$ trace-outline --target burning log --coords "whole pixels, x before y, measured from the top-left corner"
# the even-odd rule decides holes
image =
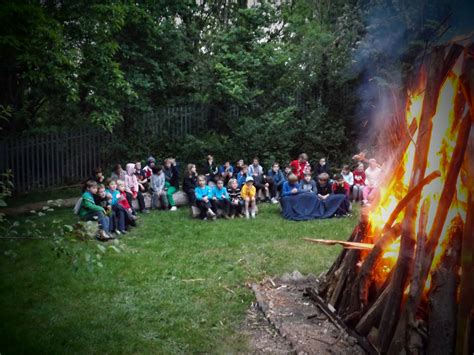
[[[427,350],[428,354],[450,354],[454,353],[455,344],[456,306],[456,293],[458,280],[459,260],[459,256],[461,247],[462,227],[462,221],[457,221],[458,225],[455,225],[451,234],[450,244],[442,261],[432,275],[432,286],[429,298],[429,333],[430,335]]]
[[[452,156],[451,162],[447,171],[446,182],[443,188],[433,224],[426,245],[424,255],[421,259],[421,266],[419,274],[412,281],[412,285],[405,310],[409,314],[414,314],[420,302],[424,284],[425,284],[433,259],[435,250],[438,244],[441,233],[444,226],[449,209],[456,190],[457,177],[460,171],[467,145],[469,137],[471,122],[469,111],[462,120],[459,132],[459,136]],[[398,349],[397,343],[392,345],[392,349]],[[401,323],[406,318],[401,317]]]
[[[468,326],[470,322],[469,318],[474,319],[472,312],[474,312],[474,284],[472,281],[472,275],[474,275],[474,186],[472,183],[468,185],[468,200],[466,216],[466,220],[463,233],[461,259],[461,267],[462,271],[461,276],[457,326],[456,353],[470,353],[474,352],[474,347],[471,343],[471,349],[469,349],[468,341],[470,332],[474,332],[474,329],[470,330]],[[464,166],[465,173],[464,177],[466,181],[474,175],[474,131],[472,131],[465,158]],[[474,338],[474,334],[471,333],[471,339]]]
[[[436,111],[436,107],[441,87],[444,82],[449,71],[462,51],[462,46],[453,45],[444,61],[444,48],[438,47],[432,52],[422,111],[418,133],[412,174],[410,181],[410,190],[419,184],[425,173],[427,164],[432,130],[432,118]],[[384,332],[379,333],[378,341],[381,352],[386,352],[390,345],[398,321],[402,306],[402,296],[406,286],[414,260],[415,236],[415,223],[417,215],[418,199],[414,199],[408,204],[402,228],[400,251],[396,266],[396,270],[391,281],[391,294],[385,306],[380,325]]]
[[[418,131],[413,146],[407,132],[394,132],[393,136],[400,144],[393,150],[395,159],[388,164],[390,173],[382,191],[379,204],[368,212],[368,223],[359,224],[348,242],[336,242],[346,246],[325,279],[325,301],[335,306],[338,316],[373,344],[382,353],[453,353],[472,352],[472,341],[474,306],[474,287],[471,282],[474,268],[474,132],[471,127],[474,123],[474,44],[465,49],[457,44],[434,48],[419,77],[425,87],[418,86],[416,92],[411,91],[405,121],[411,122],[410,130]],[[441,191],[423,188],[440,176]],[[365,249],[375,235],[375,243],[370,251]],[[397,125],[404,129],[406,123],[398,121]],[[428,168],[435,171],[425,177]],[[466,188],[469,192],[467,201],[464,193]],[[458,285],[458,270],[462,271]],[[459,57],[464,50],[463,62]],[[404,197],[399,192],[408,191]],[[362,250],[349,250],[345,248],[357,248]],[[426,282],[431,274],[431,284]],[[463,212],[467,207],[466,218]]]

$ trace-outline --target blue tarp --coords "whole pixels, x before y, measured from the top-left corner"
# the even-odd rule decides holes
[[[290,220],[301,221],[316,219],[330,218],[337,214],[340,215],[347,213],[347,198],[343,195],[331,195],[325,200],[320,200],[315,193],[309,192],[305,192],[292,195],[283,196],[280,201],[282,208],[282,216],[285,218]]]

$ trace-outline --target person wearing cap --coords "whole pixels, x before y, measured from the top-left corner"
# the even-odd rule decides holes
[[[153,156],[149,156],[147,160],[147,164],[143,169],[145,176],[147,179],[151,179],[151,177],[153,174],[152,168],[156,165],[156,160]]]
[[[241,196],[244,201],[244,210],[246,218],[249,219],[250,217],[255,218],[256,200],[256,189],[254,185],[254,181],[253,177],[249,176],[246,179],[241,191]],[[250,215],[249,212],[249,207],[250,209]]]

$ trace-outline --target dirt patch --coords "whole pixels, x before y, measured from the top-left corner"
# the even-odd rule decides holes
[[[256,297],[256,302],[248,311],[244,332],[249,336],[251,349],[255,353],[269,353],[286,354],[290,353],[305,354],[351,354],[356,355],[365,353],[355,339],[330,321],[326,315],[307,298],[302,295],[306,287],[314,286],[317,282],[316,277],[312,276],[303,277],[298,271],[291,274],[285,274],[281,278],[267,279],[260,283],[251,285]]]

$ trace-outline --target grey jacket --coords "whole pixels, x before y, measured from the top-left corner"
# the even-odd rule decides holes
[[[150,186],[153,192],[154,193],[158,193],[165,189],[165,174],[162,172],[158,175],[153,174],[151,177],[151,186]]]

